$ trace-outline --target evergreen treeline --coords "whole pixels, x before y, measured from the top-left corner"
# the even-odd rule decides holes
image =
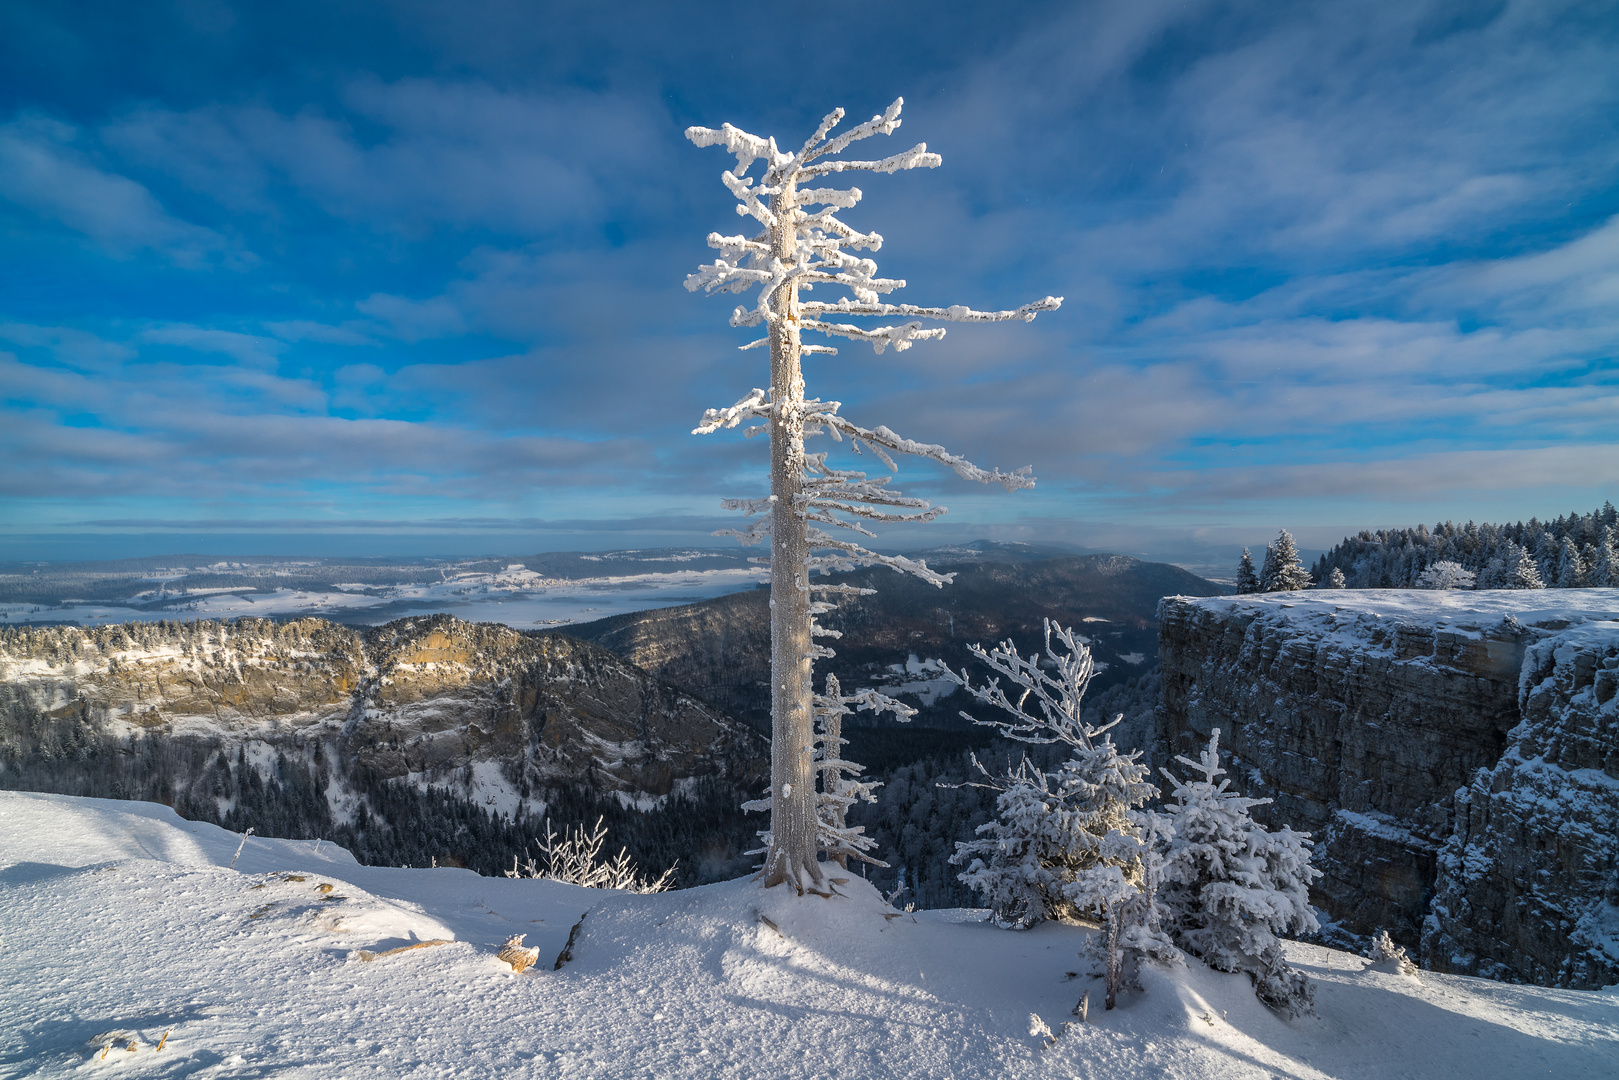
[[[1610,501],[1586,515],[1573,513],[1545,523],[1534,518],[1513,524],[1442,523],[1431,528],[1365,530],[1343,541],[1319,558],[1311,571],[1316,583],[1328,581],[1337,570],[1350,588],[1414,588],[1426,569],[1442,561],[1453,562],[1476,575],[1477,588],[1556,588],[1619,587],[1619,513]]]

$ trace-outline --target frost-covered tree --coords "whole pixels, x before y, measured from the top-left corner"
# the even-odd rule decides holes
[[[1259,578],[1256,573],[1252,557],[1249,549],[1244,547],[1237,571],[1235,586],[1237,594],[1251,594],[1261,591]]]
[[[1469,589],[1474,587],[1476,575],[1453,560],[1439,560],[1426,568],[1418,578],[1416,583],[1420,588],[1440,590]]]
[[[1163,855],[1161,897],[1178,945],[1218,970],[1250,972],[1261,1000],[1280,1011],[1295,1014],[1310,1010],[1314,990],[1304,975],[1286,965],[1277,935],[1319,928],[1308,898],[1309,885],[1322,874],[1310,864],[1312,839],[1287,827],[1272,833],[1251,818],[1250,810],[1271,800],[1246,798],[1230,790],[1218,754],[1219,729],[1214,729],[1197,762],[1180,755],[1175,759],[1198,775],[1185,782],[1166,769],[1161,770],[1171,785],[1173,801],[1165,806],[1174,828]]]
[[[1582,588],[1587,585],[1588,568],[1572,538],[1566,535],[1561,539],[1556,570],[1556,588]]]
[[[1530,524],[1533,534],[1533,540],[1524,546],[1529,549],[1539,578],[1545,585],[1556,586],[1560,546],[1557,535],[1532,518]]]
[[[989,651],[975,644],[971,653],[995,673],[988,683],[974,684],[965,669],[953,678],[976,699],[1004,713],[985,719],[963,712],[964,717],[1026,744],[1065,744],[1070,755],[1049,773],[1026,759],[1000,778],[978,764],[985,786],[997,791],[997,819],[979,827],[977,840],[959,843],[952,863],[968,865],[959,879],[989,900],[994,921],[1005,927],[1023,929],[1045,919],[1084,914],[1097,916],[1102,922],[1108,1009],[1114,1005],[1127,949],[1161,955],[1172,952],[1157,926],[1157,912],[1148,885],[1153,818],[1143,818],[1136,810],[1158,794],[1138,751],[1123,754],[1106,734],[1122,717],[1098,726],[1082,718],[1082,699],[1096,669],[1088,646],[1075,632],[1046,619],[1044,654],[1020,655],[1010,640]]]
[[[842,718],[857,711],[891,712],[902,721],[910,720],[916,709],[869,689],[845,696],[836,677],[828,673],[825,694],[816,695],[817,737],[815,759],[820,785],[820,796],[818,802],[819,842],[821,850],[842,866],[847,867],[849,858],[877,866],[889,865],[868,854],[877,843],[865,834],[864,826],[850,826],[846,819],[848,810],[858,802],[876,802],[875,790],[882,784],[856,780],[865,767],[843,758],[842,749],[849,740],[842,738]]]
[[[1345,589],[1347,586],[1346,578],[1341,569],[1334,567],[1327,576],[1327,584],[1329,588],[1336,589]]]
[[[1619,535],[1611,524],[1603,528],[1600,540],[1596,546],[1589,577],[1591,587],[1619,588]]]
[[[835,137],[831,133],[845,116],[841,108],[830,113],[798,151],[782,151],[775,142],[732,127],[687,129],[687,138],[700,147],[723,145],[737,162],[721,179],[738,201],[737,212],[761,226],[754,235],[708,235],[720,258],[686,278],[687,289],[739,293],[759,287],[755,303],[734,309],[732,326],[763,328],[764,336],[744,346],[769,348],[770,389],[755,389],[730,407],[709,410],[694,433],[705,434],[757,419],[748,434],[768,433],[771,457],[769,497],[727,501],[728,507],[765,518],[736,533],[745,543],[771,539],[772,770],[763,880],[767,887],[783,882],[822,893],[828,886],[819,855],[847,850],[847,840],[826,829],[826,808],[846,796],[820,790],[817,780],[837,772],[824,764],[842,756],[817,745],[818,700],[813,690],[813,661],[832,652],[813,640],[828,633],[814,622],[838,595],[862,591],[849,586],[811,584],[811,574],[882,564],[940,586],[950,581],[918,560],[879,554],[818,528],[824,524],[872,537],[866,522],[931,520],[944,510],[888,488],[886,478],[829,466],[826,453],[807,453],[805,439],[821,433],[870,451],[892,471],[896,454],[918,455],[946,465],[965,478],[1014,490],[1034,485],[1028,471],[985,470],[937,445],[908,440],[884,426],[861,427],[840,415],[840,402],[806,397],[801,357],[837,351],[829,345],[802,343],[805,330],[901,351],[915,342],[943,337],[946,329],[924,323],[1026,321],[1061,304],[1054,296],[1004,312],[888,303],[881,298],[906,282],[878,276],[876,262],[855,252],[879,250],[883,237],[849,227],[836,216],[862,199],[860,189],[817,186],[823,179],[845,172],[887,173],[942,164],[923,144],[876,161],[840,157],[854,142],[898,129],[901,99],[882,114]],[[819,302],[799,298],[817,285],[848,293]],[[866,327],[845,320],[897,320]]]
[[[1492,565],[1493,579],[1490,587],[1499,589],[1520,590],[1541,589],[1546,587],[1537,567],[1536,561],[1527,549],[1510,540],[1506,545],[1498,567]]]
[[[1311,583],[1309,571],[1302,564],[1294,541],[1287,529],[1282,529],[1274,543],[1268,545],[1260,580],[1260,592],[1286,591],[1308,588]]]

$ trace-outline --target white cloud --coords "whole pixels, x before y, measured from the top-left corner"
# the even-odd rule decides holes
[[[140,341],[156,344],[173,345],[199,352],[223,355],[246,365],[262,367],[274,365],[286,346],[283,342],[271,338],[187,324],[167,324],[144,329],[137,336]]]
[[[87,236],[114,257],[128,258],[143,250],[152,250],[183,266],[197,266],[227,251],[228,244],[218,233],[172,216],[146,187],[127,177],[98,168],[73,146],[77,130],[58,121],[26,116],[0,126],[0,197]]]

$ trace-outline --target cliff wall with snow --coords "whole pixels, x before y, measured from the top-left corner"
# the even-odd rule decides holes
[[[1157,716],[1159,756],[1187,753],[1217,727],[1238,762],[1232,773],[1246,794],[1273,798],[1268,817],[1316,833],[1321,879],[1314,900],[1342,929],[1362,936],[1384,927],[1436,969],[1580,988],[1619,982],[1619,841],[1619,731],[1613,698],[1619,652],[1619,590],[1529,592],[1329,591],[1163,601],[1159,614],[1165,698]]]
[[[519,633],[504,627],[437,616],[409,619],[362,631],[320,620],[153,623],[91,628],[0,629],[0,787],[162,801],[193,817],[280,836],[333,836],[350,825],[374,840],[378,820],[395,834],[371,854],[380,859],[522,847],[523,838],[499,833],[499,824],[544,814],[558,789],[583,790],[643,809],[709,780],[751,793],[767,776],[767,740],[715,708],[658,680],[605,649],[561,635]],[[429,845],[424,830],[444,831]]]

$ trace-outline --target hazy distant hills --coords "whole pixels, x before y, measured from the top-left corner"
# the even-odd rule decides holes
[[[923,552],[930,566],[957,573],[954,584],[939,589],[882,567],[838,576],[834,580],[877,588],[875,596],[843,598],[821,623],[845,636],[830,643],[839,655],[818,665],[818,671],[836,673],[845,687],[881,685],[923,707],[917,724],[956,728],[961,701],[944,701],[950,686],[938,677],[941,664],[957,669],[969,661],[968,646],[979,641],[987,646],[1011,636],[1024,653],[1040,646],[1044,617],[1081,628],[1104,669],[1094,685],[1095,691],[1151,669],[1157,658],[1156,604],[1163,595],[1218,596],[1224,588],[1171,565],[1106,554],[1073,555],[1032,546],[982,543]],[[566,632],[609,648],[663,680],[683,688],[764,730],[768,730],[769,625],[767,589],[759,588],[683,606],[625,614],[569,627]]]
[[[355,625],[377,625],[402,616],[449,613],[470,621],[489,621],[524,629],[551,627],[622,612],[699,599],[753,586],[762,573],[747,551],[668,548],[606,552],[562,552],[529,556],[454,560],[419,558],[222,557],[190,554],[100,562],[0,564],[0,625],[102,625],[159,619],[297,618],[314,616]]]

